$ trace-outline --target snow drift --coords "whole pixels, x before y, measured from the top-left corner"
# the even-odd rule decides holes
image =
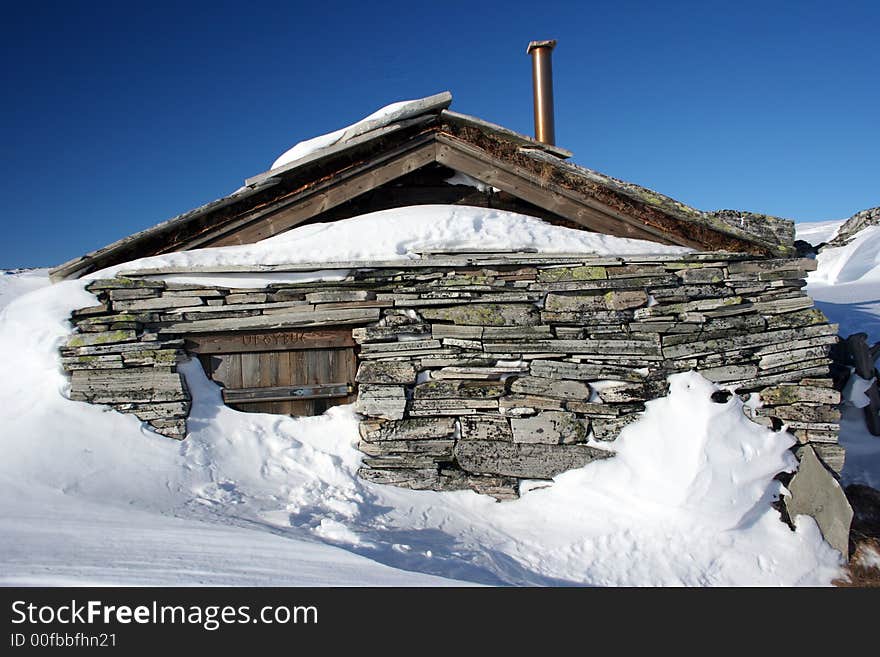
[[[866,226],[850,238],[844,246],[837,247],[827,246],[817,255],[818,268],[808,276],[808,292],[828,318],[839,325],[839,333],[844,337],[860,332],[867,333],[869,345],[880,341],[880,226]],[[841,474],[842,484],[860,483],[878,488],[880,484],[880,440],[867,431],[861,409],[851,402],[842,408],[840,443],[847,449],[845,465]],[[816,234],[815,223],[797,225],[797,237],[808,241]],[[825,240],[831,239],[844,224],[844,219],[834,222],[822,222],[830,229],[823,234]],[[858,400],[857,390],[847,397]]]
[[[69,311],[95,303],[80,280],[48,286],[44,272],[3,275],[0,289],[0,357],[17,376],[0,379],[0,582],[8,584],[239,584],[434,585],[453,582],[493,584],[706,585],[826,585],[839,574],[840,556],[823,542],[812,519],[799,518],[796,532],[784,525],[770,503],[783,491],[773,476],[794,467],[789,436],[748,422],[736,395],[721,405],[710,400],[716,387],[692,372],[671,377],[669,397],[649,402],[641,420],[628,426],[612,446],[617,456],[523,487],[523,498],[504,504],[466,490],[453,493],[419,492],[374,485],[358,480],[357,419],[351,407],[335,407],[319,418],[297,418],[240,413],[222,405],[218,389],[194,361],[182,366],[194,397],[189,437],[180,444],[152,433],[134,417],[68,400],[56,350],[69,333]],[[333,224],[306,226],[254,245],[169,254],[114,268],[332,261],[374,258],[412,258],[428,248],[497,248],[624,253],[668,251],[672,248],[552,227],[533,218],[485,209],[426,206],[378,213]],[[834,322],[879,317],[875,233],[867,232],[842,250],[823,253],[809,286]],[[849,451],[844,477],[871,479],[880,469],[876,439],[861,450],[850,441],[854,428],[844,418],[842,441]],[[846,301],[852,293],[865,301]]]
[[[237,412],[222,405],[218,390],[194,361],[183,367],[194,397],[189,437],[180,444],[149,432],[134,418],[66,399],[56,350],[70,329],[65,319],[71,310],[95,302],[77,280],[29,292],[10,303],[0,315],[0,356],[17,375],[0,381],[3,460],[0,465],[2,583],[404,584],[430,585],[454,580],[488,584],[731,585],[827,584],[838,572],[840,557],[823,542],[813,521],[804,518],[793,533],[769,504],[782,490],[773,475],[794,466],[788,451],[791,438],[748,422],[736,397],[721,405],[710,400],[714,386],[693,373],[672,376],[670,397],[650,402],[642,420],[629,426],[614,445],[618,456],[527,486],[522,499],[500,504],[469,491],[450,493],[418,492],[372,485],[358,479],[357,422],[351,407],[333,408],[321,417],[299,419]]]
[[[419,101],[415,100],[409,100],[392,103],[381,108],[353,124],[332,132],[314,137],[297,143],[277,158],[269,168],[273,170],[294,162],[322,149],[350,139],[378,127],[406,118],[411,114],[410,109]]]
[[[299,227],[253,244],[199,249],[144,258],[112,267],[89,277],[107,277],[116,272],[140,268],[169,267],[209,267],[251,265],[275,265],[305,263],[341,263],[360,260],[410,260],[419,258],[419,252],[434,250],[453,251],[525,251],[547,253],[585,253],[625,255],[690,252],[688,248],[663,245],[642,240],[610,236],[552,225],[534,217],[490,208],[448,205],[420,205],[379,211],[348,219]],[[263,278],[249,285],[262,285]]]

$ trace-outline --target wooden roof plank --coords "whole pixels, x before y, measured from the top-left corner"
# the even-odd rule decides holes
[[[164,233],[171,232],[195,219],[243,200],[276,184],[276,181],[267,181],[253,188],[242,188],[229,195],[213,201],[164,221],[158,224],[115,241],[105,246],[61,264],[50,270],[50,278],[54,281],[62,280],[79,276],[94,261],[120,250],[144,238]]]
[[[204,235],[198,235],[180,244],[186,250],[211,246],[217,246],[227,243],[225,237],[266,217],[280,212],[299,203],[304,200],[331,188],[385,163],[426,145],[434,145],[434,134],[418,136],[365,162],[347,168],[337,173],[332,177],[322,181],[258,210],[245,213],[244,215],[226,222],[221,226],[217,226]],[[228,243],[238,244],[242,242],[233,241]]]
[[[280,167],[262,173],[245,180],[245,186],[257,185],[264,181],[285,176],[306,166],[334,156],[384,136],[415,126],[429,123],[434,120],[434,116],[420,116],[406,120],[383,126],[367,133],[363,134],[344,142],[338,142],[332,145],[315,151],[305,156]]]
[[[560,170],[626,197],[639,204],[649,206],[682,223],[696,225],[717,233],[760,246],[772,251],[785,246],[784,244],[775,244],[752,232],[739,228],[735,225],[718,219],[715,213],[702,211],[647,188],[611,177],[596,171],[568,162],[563,162],[549,154],[538,149],[522,149],[518,151],[524,156],[539,162],[548,164]],[[775,217],[767,217],[768,220],[785,223],[791,222]]]
[[[495,135],[522,146],[537,149],[551,154],[562,159],[573,157],[573,152],[555,145],[548,144],[501,126],[476,117],[445,109],[440,114],[441,119],[460,124],[471,126],[488,133]]]
[[[332,178],[322,187],[280,208],[276,208],[241,226],[207,242],[204,246],[222,246],[256,242],[286,231],[313,217],[435,161],[436,157],[435,145],[431,140],[377,165],[375,164],[352,176]]]
[[[698,248],[698,244],[674,235],[670,235],[644,225],[637,220],[628,218],[611,211],[589,205],[570,191],[537,179],[528,171],[495,158],[484,151],[445,134],[438,134],[438,161],[486,183],[497,187],[531,203],[535,203],[591,230],[621,237],[650,240],[656,242]]]

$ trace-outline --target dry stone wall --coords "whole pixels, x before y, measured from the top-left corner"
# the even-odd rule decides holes
[[[844,452],[837,444],[839,394],[829,378],[828,352],[838,333],[803,291],[805,273],[816,265],[813,260],[767,260],[738,254],[700,253],[683,256],[633,256],[625,258],[523,254],[433,255],[405,263],[377,263],[348,270],[335,282],[276,283],[260,289],[238,289],[166,282],[135,276],[89,283],[100,304],[73,313],[77,332],[62,350],[63,364],[71,376],[71,397],[133,413],[164,435],[183,439],[190,398],[176,364],[186,356],[185,336],[199,333],[350,325],[359,348],[357,411],[362,415],[360,448],[365,455],[360,475],[369,481],[421,489],[472,489],[501,498],[514,496],[521,479],[543,479],[613,454],[613,441],[624,426],[638,418],[648,400],[665,395],[668,374],[693,369],[737,394],[759,393],[761,404],[747,408],[754,421],[793,432],[800,445],[810,444],[829,469],[840,471]]]

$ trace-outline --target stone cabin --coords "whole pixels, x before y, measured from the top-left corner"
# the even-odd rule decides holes
[[[252,243],[306,224],[335,221],[379,210],[425,204],[457,204],[515,211],[566,227],[693,248],[688,255],[610,257],[586,253],[429,252],[414,260],[201,268],[195,273],[279,275],[279,281],[254,288],[174,282],[171,278],[191,268],[133,269],[88,283],[98,303],[72,313],[76,331],[62,351],[72,399],[102,404],[137,416],[162,435],[184,440],[190,399],[177,364],[193,355],[222,390],[225,402],[239,410],[298,415],[320,414],[330,406],[354,402],[361,418],[362,477],[372,482],[432,490],[472,489],[501,499],[516,496],[521,479],[544,479],[611,454],[619,431],[640,415],[646,401],[665,394],[668,374],[693,369],[737,395],[759,394],[762,405],[749,411],[754,421],[794,433],[798,455],[808,454],[834,473],[843,467],[843,450],[837,445],[839,393],[831,386],[828,352],[838,333],[802,290],[815,261],[796,257],[792,221],[734,211],[704,212],[636,185],[570,163],[570,151],[450,110],[451,94],[443,93],[406,104],[380,119],[354,126],[333,143],[293,162],[249,178],[237,192],[54,268],[53,280],[76,278],[142,257],[201,248]],[[334,279],[281,280],[281,274],[338,271]],[[483,185],[457,184],[454,175],[463,174]],[[597,449],[592,439],[609,442],[610,451]]]

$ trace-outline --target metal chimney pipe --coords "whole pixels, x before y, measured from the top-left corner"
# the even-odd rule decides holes
[[[557,43],[557,40],[531,41],[526,52],[532,56],[532,67],[534,110],[535,137],[538,141],[555,146],[555,128],[553,98],[552,63],[551,54]]]

